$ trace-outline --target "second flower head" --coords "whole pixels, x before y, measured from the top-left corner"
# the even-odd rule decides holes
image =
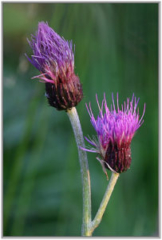
[[[139,109],[137,109],[138,104],[139,100],[133,95],[130,101],[129,97],[125,103],[119,107],[118,93],[117,96],[117,106],[115,106],[114,98],[112,93],[112,103],[111,108],[108,108],[105,95],[101,105],[99,104],[97,94],[96,99],[98,105],[99,111],[99,115],[95,118],[91,108],[91,104],[87,105],[87,109],[90,116],[91,123],[95,130],[97,134],[97,138],[85,138],[93,147],[89,149],[84,148],[83,150],[98,153],[100,157],[96,157],[101,163],[106,174],[105,167],[114,172],[121,173],[129,169],[131,162],[131,150],[130,146],[133,137],[138,128],[141,126],[144,121],[143,119],[145,111],[145,104],[144,107],[143,113],[140,119],[139,113]]]

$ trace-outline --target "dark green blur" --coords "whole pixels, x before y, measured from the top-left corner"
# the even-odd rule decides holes
[[[89,4],[71,3],[67,4],[63,3],[44,4],[34,3],[3,3],[3,146],[3,184],[4,188],[3,211],[3,217],[4,236],[80,236],[81,232],[82,212],[82,194],[81,177],[76,144],[67,114],[63,111],[58,111],[48,105],[47,100],[44,95],[44,84],[30,78],[40,73],[25,58],[24,53],[32,54],[26,39],[37,30],[38,21],[47,21],[52,28],[67,40],[72,40],[75,45],[75,71],[83,84],[84,98],[77,107],[82,125],[84,136],[91,136],[95,134],[84,103],[91,101],[92,107],[96,117],[98,113],[95,96],[97,92],[100,103],[105,92],[109,107],[111,103],[111,93],[119,93],[120,104],[134,93],[136,97],[140,97],[139,108],[140,115],[142,114],[144,103],[146,103],[146,111],[143,125],[136,133],[131,145],[132,153],[132,161],[131,168],[126,172],[121,174],[100,225],[94,232],[93,236],[155,236],[159,235],[158,224],[158,4],[147,3],[127,4],[95,3]],[[96,155],[92,153],[88,153],[92,190],[92,216],[94,217],[108,183],[99,162],[95,159]]]

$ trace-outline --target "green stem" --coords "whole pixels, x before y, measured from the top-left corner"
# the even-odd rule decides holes
[[[97,226],[98,226],[101,221],[107,205],[111,196],[112,193],[115,185],[119,176],[119,173],[114,173],[112,172],[111,178],[107,187],[106,191],[104,195],[101,203],[97,213],[94,219],[91,223],[90,229],[89,231],[92,235],[92,233]]]
[[[89,172],[87,156],[86,152],[81,149],[80,150],[80,146],[84,148],[85,147],[84,142],[83,135],[79,119],[75,106],[73,108],[67,111],[73,130],[77,144],[79,156],[81,171],[82,178],[83,194],[83,219],[82,232],[82,236],[90,236],[89,228],[91,221],[91,193],[90,180],[90,176]]]

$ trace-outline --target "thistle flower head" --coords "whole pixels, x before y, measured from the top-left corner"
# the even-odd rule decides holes
[[[117,95],[117,107],[115,106],[113,94],[112,97],[112,104],[110,109],[108,108],[105,95],[103,100],[101,106],[99,104],[97,94],[96,98],[99,109],[99,114],[97,118],[94,117],[91,107],[90,103],[87,109],[91,119],[91,122],[97,134],[97,138],[90,139],[86,138],[86,140],[94,147],[90,149],[84,149],[84,150],[98,153],[101,157],[101,159],[97,158],[104,166],[112,171],[120,173],[126,171],[130,167],[131,161],[131,152],[130,145],[133,137],[138,128],[141,126],[144,121],[143,118],[145,111],[145,104],[143,112],[141,119],[139,116],[139,109],[137,109],[139,99],[136,99],[133,94],[131,101],[128,99],[124,104],[119,107],[118,94]]]
[[[41,74],[32,78],[38,78],[46,84],[46,96],[48,99],[50,105],[57,108],[59,110],[66,110],[72,107],[77,105],[81,100],[83,96],[81,84],[79,78],[75,75],[74,70],[74,55],[72,47],[72,41],[69,42],[59,36],[53,29],[49,27],[47,23],[41,22],[38,25],[38,29],[35,35],[31,35],[31,41],[28,40],[30,47],[32,48],[33,54],[30,59],[27,55],[28,60],[39,70]]]

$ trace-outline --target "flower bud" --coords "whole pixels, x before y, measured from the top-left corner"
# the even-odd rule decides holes
[[[41,74],[32,78],[38,78],[45,83],[46,94],[45,94],[47,98],[50,105],[54,107],[58,110],[66,110],[71,108],[77,105],[81,101],[83,97],[82,86],[78,77],[74,72],[74,54],[72,48],[72,41],[69,42],[60,37],[57,33],[44,22],[40,22],[38,25],[38,30],[34,36],[32,35],[31,41],[28,40],[29,44],[33,51],[33,54],[30,59],[27,55],[28,60],[39,70]]]

